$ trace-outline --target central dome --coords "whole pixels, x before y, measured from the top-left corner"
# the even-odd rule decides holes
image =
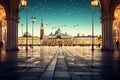
[[[29,32],[25,32],[23,35],[23,37],[27,37],[25,36],[30,37],[31,37],[31,34]]]
[[[55,35],[59,33],[61,33],[61,31],[59,27],[57,31],[56,29]]]

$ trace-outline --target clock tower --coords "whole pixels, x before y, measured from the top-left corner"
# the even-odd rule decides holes
[[[43,20],[41,20],[41,24],[40,31],[40,40],[42,40],[44,35],[44,31],[43,24]]]

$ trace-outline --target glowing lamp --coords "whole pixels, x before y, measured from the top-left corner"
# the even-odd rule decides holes
[[[27,5],[27,1],[29,0],[21,0],[21,4],[22,6],[26,6]]]
[[[94,7],[98,6],[99,0],[91,0],[91,5]]]

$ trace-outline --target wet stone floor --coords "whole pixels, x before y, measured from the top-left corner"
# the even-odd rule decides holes
[[[70,46],[61,46],[63,47],[55,46],[35,46],[32,50],[30,47],[28,51],[25,51],[25,47],[19,47],[20,50],[18,51],[9,51],[1,50],[0,53],[0,80],[120,80],[120,51],[117,50],[113,52],[109,51],[100,51],[100,49],[95,47],[95,51],[91,51],[91,47]]]

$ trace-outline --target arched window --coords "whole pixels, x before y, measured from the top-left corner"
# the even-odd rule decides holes
[[[61,36],[59,35],[58,34],[57,39],[61,39]]]

